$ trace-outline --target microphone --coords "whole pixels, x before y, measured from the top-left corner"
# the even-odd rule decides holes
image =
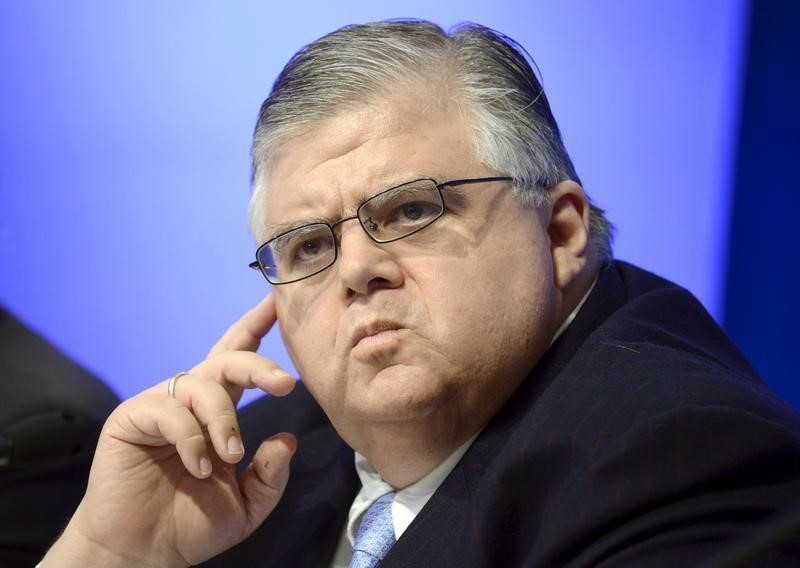
[[[87,423],[82,417],[68,411],[52,411],[32,415],[16,422],[0,431],[0,470],[18,468],[47,466],[78,454],[84,447],[93,442],[92,432]]]

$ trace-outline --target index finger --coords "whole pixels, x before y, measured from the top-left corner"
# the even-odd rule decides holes
[[[271,292],[258,304],[247,312],[235,323],[231,326],[209,352],[208,357],[227,351],[242,350],[255,352],[258,348],[262,339],[269,331],[277,321],[277,317],[274,299]]]

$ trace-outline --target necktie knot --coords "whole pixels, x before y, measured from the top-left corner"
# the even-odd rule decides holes
[[[395,537],[391,509],[395,492],[390,492],[385,494],[377,500],[369,507],[361,521],[353,547],[353,556],[348,568],[372,568],[376,567],[395,543]]]

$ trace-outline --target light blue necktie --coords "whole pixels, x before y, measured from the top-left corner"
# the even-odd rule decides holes
[[[394,527],[391,512],[391,506],[396,492],[389,492],[382,496],[369,507],[363,517],[358,530],[353,547],[353,553],[349,568],[373,568],[377,566],[395,543]]]

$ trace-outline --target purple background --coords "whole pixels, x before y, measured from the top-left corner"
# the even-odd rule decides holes
[[[749,17],[748,3],[742,0],[601,3],[577,1],[350,2],[346,5],[240,2],[216,6],[200,2],[98,2],[94,1],[2,3],[0,24],[0,302],[127,397],[200,359],[225,328],[268,290],[261,276],[246,268],[255,246],[246,229],[250,137],[259,105],[283,64],[300,46],[343,24],[404,16],[426,17],[446,27],[467,19],[499,29],[524,45],[536,60],[567,145],[586,188],[619,228],[615,254],[689,287],[720,322],[723,318],[734,168]],[[291,369],[277,333],[271,334],[261,351]]]

